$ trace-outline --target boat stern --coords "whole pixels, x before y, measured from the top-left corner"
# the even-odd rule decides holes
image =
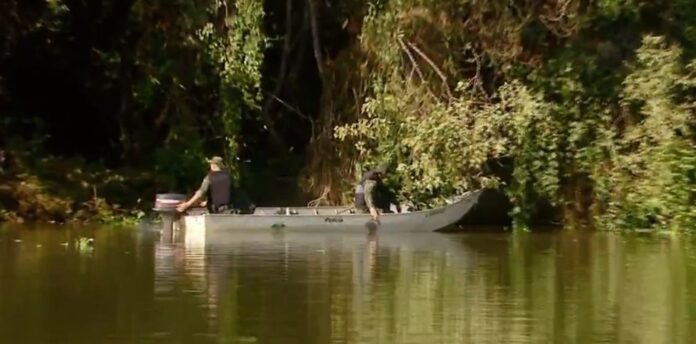
[[[158,194],[157,193],[153,210],[159,214],[162,220],[161,234],[165,237],[171,238],[173,234],[174,228],[181,215],[177,210],[177,206],[186,200],[186,195],[173,193],[164,193],[162,194]]]

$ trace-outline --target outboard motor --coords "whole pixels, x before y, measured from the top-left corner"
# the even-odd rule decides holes
[[[171,240],[173,233],[174,222],[178,220],[180,216],[176,208],[180,204],[186,201],[186,194],[166,193],[162,194],[157,194],[153,210],[160,214],[163,222],[162,231],[163,238],[166,240]]]

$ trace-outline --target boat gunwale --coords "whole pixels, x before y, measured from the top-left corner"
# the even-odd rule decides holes
[[[321,217],[341,216],[354,217],[370,217],[370,213],[323,214],[236,214],[202,213],[200,214],[184,215],[187,216],[199,216],[222,217],[291,217],[295,218],[302,217],[308,217],[312,218]],[[415,215],[424,214],[447,209],[454,207],[469,200],[469,196],[476,194],[480,194],[482,190],[473,190],[458,196],[459,200],[447,205],[441,207],[425,210],[421,210],[405,213],[381,213],[379,217],[408,217],[404,215]],[[259,208],[276,209],[287,209],[320,209],[313,207],[261,207]],[[345,207],[345,209],[353,209],[353,207]],[[329,207],[326,208],[339,208],[341,207]]]

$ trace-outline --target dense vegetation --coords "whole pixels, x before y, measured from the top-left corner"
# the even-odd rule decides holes
[[[689,0],[559,0],[555,1],[403,0],[340,1],[317,0],[115,1],[27,1],[9,0],[0,5],[1,54],[0,59],[1,145],[5,155],[0,216],[50,219],[93,218],[110,219],[138,207],[136,200],[158,191],[189,190],[199,182],[204,156],[221,153],[237,168],[239,184],[259,203],[277,201],[269,191],[284,185],[300,185],[308,197],[337,203],[349,201],[350,189],[360,171],[386,161],[393,166],[392,182],[400,184],[399,195],[419,207],[431,206],[462,190],[481,187],[500,188],[512,201],[515,224],[523,228],[533,220],[540,204],[549,203],[566,224],[592,225],[605,229],[691,229],[696,223],[696,153],[695,144],[696,58],[696,2]]]

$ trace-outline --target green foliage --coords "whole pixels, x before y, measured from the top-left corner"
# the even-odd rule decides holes
[[[511,148],[506,155],[514,158],[514,166],[511,185],[505,190],[515,206],[512,214],[517,228],[528,224],[535,208],[535,202],[539,199],[549,199],[553,204],[558,198],[558,190],[560,186],[560,158],[559,154],[562,128],[561,123],[555,118],[551,105],[543,101],[539,95],[527,91],[511,93],[507,96],[512,98],[514,107],[506,109],[510,118],[503,119],[503,123],[508,122],[509,127],[506,131]]]
[[[59,73],[70,74],[85,88],[77,91],[96,98],[84,101],[95,106],[95,122],[112,124],[109,129],[94,128],[108,135],[108,149],[121,154],[104,159],[119,167],[119,172],[93,166],[84,161],[73,161],[68,155],[62,167],[54,158],[40,159],[49,155],[44,143],[36,145],[27,143],[11,149],[20,151],[29,146],[38,157],[18,157],[12,164],[13,173],[4,182],[17,186],[13,191],[0,191],[2,210],[0,217],[63,221],[72,219],[117,222],[129,221],[139,216],[143,204],[134,204],[139,197],[151,197],[157,192],[184,192],[198,185],[207,167],[204,159],[212,155],[224,155],[228,164],[234,166],[237,159],[242,113],[258,112],[261,99],[261,70],[266,44],[262,30],[264,14],[263,2],[255,0],[153,1],[99,1],[95,6],[60,0],[50,0],[30,6],[20,6],[18,1],[10,0],[0,11],[6,11],[8,20],[0,24],[7,39],[0,61],[17,64],[17,59],[7,57],[16,52],[33,58],[31,54],[21,50],[20,39],[36,45],[34,54],[54,56],[65,63],[48,66],[43,70],[60,69]],[[26,142],[40,140],[50,136],[60,113],[18,113],[0,115],[0,149],[12,142]],[[5,76],[0,75],[0,102],[12,104],[12,92],[5,92]],[[95,30],[100,40],[91,40],[92,35],[83,30]],[[74,66],[76,60],[85,65]],[[22,104],[10,108],[22,109]]]
[[[446,0],[353,0],[336,3],[317,2],[318,43],[325,61],[316,61],[323,86],[318,119],[311,118],[313,136],[310,141],[309,185],[326,199],[336,200],[363,168],[387,161],[393,163],[392,182],[400,181],[399,197],[420,207],[434,206],[453,195],[473,188],[502,187],[513,202],[515,224],[521,229],[533,221],[538,203],[547,200],[566,221],[576,216],[607,229],[656,228],[693,229],[696,168],[694,108],[696,37],[696,8],[691,0],[512,1]],[[139,217],[125,198],[125,176],[138,180],[129,187],[139,191],[147,184],[161,192],[195,188],[205,170],[204,158],[219,153],[234,167],[243,138],[241,121],[260,113],[262,66],[268,45],[264,33],[264,2],[256,0],[154,1],[136,0],[128,4],[106,0],[93,7],[61,0],[49,0],[30,8],[11,0],[2,8],[7,14],[0,27],[7,33],[3,63],[29,38],[38,53],[87,64],[75,79],[92,95],[103,95],[109,102],[94,113],[119,128],[108,144],[123,155],[122,166],[155,172],[137,179],[138,172],[76,167],[86,162],[72,162],[62,167],[53,159],[33,159],[33,166],[19,166],[0,186],[0,218],[95,218],[106,222]],[[23,142],[40,142],[50,135],[49,114],[4,113],[0,122],[0,140],[13,135],[17,128],[30,133]],[[306,9],[295,5],[292,16],[298,16],[292,30],[290,74],[305,67],[299,51],[313,51]],[[104,28],[100,42],[82,41],[74,27]],[[322,31],[323,25],[341,26],[341,38],[331,42]],[[0,82],[0,102],[11,104],[10,83]],[[78,39],[75,57],[65,49]],[[283,76],[286,83],[309,79]]]
[[[549,201],[568,221],[572,216],[593,217],[600,229],[658,228],[693,228],[696,209],[693,205],[696,152],[694,148],[694,65],[686,63],[678,43],[666,43],[670,39],[648,35],[641,38],[644,27],[670,27],[667,33],[685,46],[693,46],[694,21],[683,13],[692,10],[684,2],[602,1],[581,8],[576,2],[562,2],[557,6],[538,7],[532,2],[518,2],[512,8],[499,2],[435,1],[374,1],[364,22],[361,43],[367,57],[362,116],[356,123],[336,127],[336,138],[354,143],[360,166],[387,160],[398,162],[397,175],[403,182],[402,196],[426,206],[467,189],[503,185],[514,205],[513,214],[517,228],[530,224],[539,200]],[[504,181],[485,167],[503,158],[512,159],[512,177]],[[453,92],[451,80],[459,80]]]
[[[123,174],[108,170],[102,167],[90,165],[79,159],[70,160],[51,158],[34,159],[28,154],[13,152],[16,162],[9,174],[0,175],[0,182],[4,187],[0,188],[0,201],[13,200],[7,203],[11,205],[5,209],[0,208],[0,220],[19,222],[27,220],[33,221],[68,222],[87,222],[94,221],[112,224],[126,224],[131,225],[142,218],[152,202],[133,197],[128,191],[135,190],[147,193],[154,192],[146,186],[153,185],[152,176],[141,173]]]
[[[374,91],[375,95],[367,99],[364,106],[365,117],[356,123],[335,129],[337,138],[353,140],[360,155],[368,164],[375,165],[381,160],[394,161],[398,166],[396,170],[402,181],[401,198],[425,206],[432,206],[455,194],[478,187],[495,187],[499,182],[498,178],[485,171],[486,161],[510,155],[520,155],[525,151],[539,151],[541,145],[554,146],[554,124],[550,119],[546,105],[521,84],[516,82],[502,86],[498,92],[499,102],[483,103],[481,96],[466,83],[461,83],[455,91],[456,97],[447,101],[439,101],[428,96],[424,99],[418,97],[419,88],[410,88],[406,79]],[[516,164],[516,189],[537,187],[538,192],[553,195],[557,186],[557,177],[553,167],[555,161],[530,160]],[[539,135],[545,135],[542,141],[538,140]]]
[[[260,111],[260,103],[262,99],[261,88],[261,68],[266,41],[262,32],[263,8],[263,2],[255,0],[239,0],[234,3],[234,15],[228,16],[232,4],[226,1],[215,2],[212,9],[213,13],[224,12],[225,17],[222,23],[207,22],[197,33],[199,40],[205,44],[208,57],[220,79],[220,110],[222,121],[222,131],[227,145],[225,153],[228,161],[235,161],[238,147],[236,141],[242,112],[245,108],[256,111]]]
[[[373,164],[385,160],[396,162],[398,178],[403,182],[400,198],[425,206],[433,206],[454,195],[469,189],[498,186],[501,180],[486,167],[489,163],[503,157],[516,156],[514,178],[508,191],[517,205],[515,212],[522,216],[527,214],[537,197],[556,197],[559,181],[559,164],[557,154],[560,129],[552,114],[552,108],[539,93],[513,79],[499,86],[492,93],[485,90],[480,74],[485,61],[515,53],[503,51],[492,41],[487,55],[475,49],[472,40],[477,39],[489,43],[491,31],[498,33],[496,41],[503,37],[512,44],[519,44],[520,38],[496,21],[487,32],[478,27],[485,16],[493,13],[502,21],[521,21],[510,9],[494,2],[482,4],[465,1],[395,1],[391,2],[375,2],[370,8],[364,22],[361,44],[368,54],[366,78],[368,82],[362,109],[363,118],[356,123],[336,127],[336,138],[354,142],[361,164]],[[455,17],[469,14],[471,20],[465,21]],[[459,80],[453,88],[452,78]]]
[[[63,219],[70,216],[73,213],[71,201],[56,195],[47,190],[45,185],[35,176],[27,175],[20,182],[16,183],[12,195],[18,202],[16,213],[35,219],[38,218]]]
[[[694,204],[696,193],[696,153],[693,129],[696,123],[693,94],[696,84],[696,62],[685,66],[681,62],[681,50],[673,45],[668,45],[662,36],[646,36],[641,47],[637,52],[637,59],[632,72],[624,81],[622,116],[617,118],[619,124],[607,132],[607,136],[603,141],[609,156],[606,170],[594,176],[604,188],[596,189],[604,192],[603,198],[607,203],[607,210],[601,217],[606,227],[621,229],[636,227],[646,228],[655,227],[662,229],[688,229],[696,226],[696,208]]]
[[[221,25],[211,22],[206,23],[197,33],[200,40],[206,44],[208,56],[215,65],[221,79],[224,84],[241,90],[243,102],[251,108],[258,108],[258,103],[261,99],[260,86],[260,70],[263,59],[263,49],[267,46],[261,28],[264,14],[262,2],[255,0],[239,0],[234,2],[235,14],[226,17]],[[213,8],[213,14],[222,11],[227,14],[232,3],[223,2],[216,2]]]

